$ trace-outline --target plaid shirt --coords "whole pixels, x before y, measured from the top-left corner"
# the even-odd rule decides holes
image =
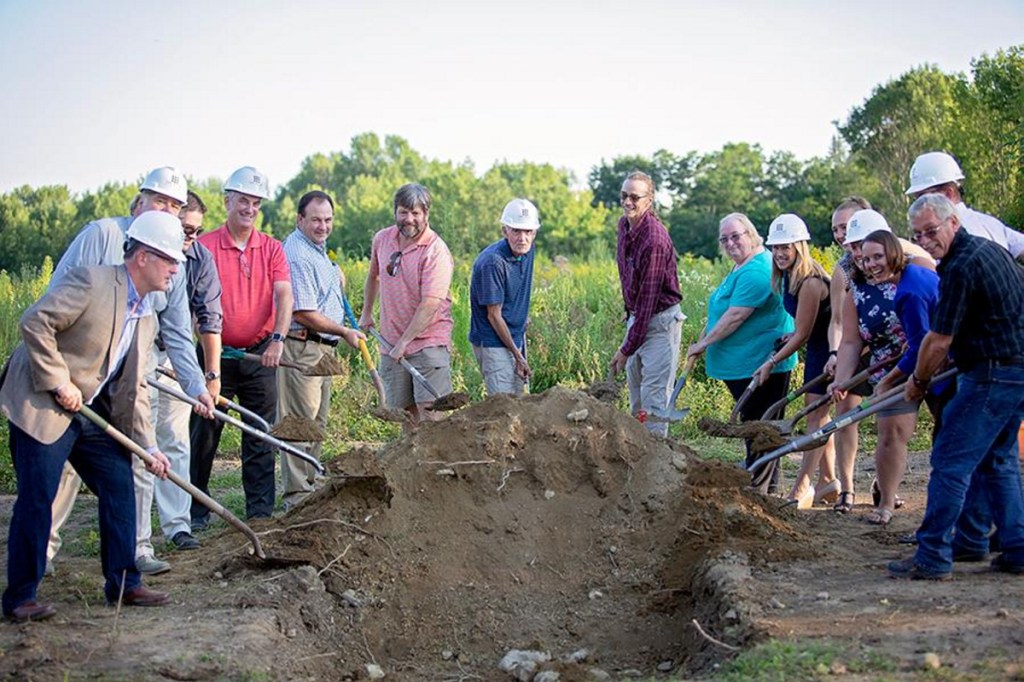
[[[342,295],[340,268],[332,262],[327,254],[325,245],[317,245],[297,228],[283,242],[284,253],[288,261],[294,298],[293,311],[316,311],[341,326],[344,322],[344,306],[342,300]],[[290,329],[294,331],[304,328],[293,318]],[[337,335],[322,333],[322,337],[331,340],[338,340]]]
[[[657,217],[648,211],[633,229],[629,228],[628,221],[623,217],[618,224],[617,263],[626,312],[635,319],[620,350],[624,356],[631,356],[644,342],[650,318],[681,301],[676,264],[676,252],[667,230]]]
[[[1024,272],[1012,259],[1006,249],[991,241],[968,234],[966,230],[959,229],[937,269],[940,275],[938,304],[932,315],[931,329],[937,333],[953,337],[952,353],[958,367],[964,372],[983,359],[1024,357]]]

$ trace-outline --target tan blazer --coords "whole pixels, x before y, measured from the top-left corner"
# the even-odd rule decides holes
[[[114,356],[124,324],[128,292],[128,276],[124,265],[79,267],[69,272],[65,280],[49,291],[22,315],[20,327],[23,342],[15,349],[0,379],[0,409],[11,422],[44,445],[54,443],[68,428],[72,415],[58,405],[50,392],[70,381],[81,390],[85,400],[90,399],[107,373]],[[119,380],[111,388],[111,423],[144,447],[156,446],[150,419],[149,393],[145,380],[145,366],[148,350],[152,347],[156,330],[155,315],[149,315],[139,320]]]

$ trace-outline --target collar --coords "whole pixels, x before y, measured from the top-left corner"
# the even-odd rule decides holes
[[[299,229],[297,227],[294,231],[292,236],[300,240],[310,247],[316,250],[321,254],[326,255],[326,242],[320,246],[314,242]]]
[[[130,275],[126,268],[125,272],[127,276],[128,291],[126,305],[129,312],[128,319],[144,317],[152,313],[152,303],[150,295],[142,296],[141,297]]]

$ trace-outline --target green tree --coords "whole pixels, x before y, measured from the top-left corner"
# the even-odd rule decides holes
[[[845,122],[837,127],[852,151],[854,161],[862,165],[867,172],[878,179],[880,195],[876,198],[879,210],[888,217],[894,227],[905,222],[895,218],[905,210],[904,192],[910,167],[917,156],[925,151],[944,150],[956,153],[957,142],[963,137],[962,130],[967,122],[962,115],[962,103],[968,98],[968,83],[962,74],[944,74],[937,67],[929,65],[916,68],[876,88],[863,104],[854,108]]]

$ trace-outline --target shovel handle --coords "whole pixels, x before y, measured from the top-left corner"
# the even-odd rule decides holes
[[[866,400],[856,408],[839,416],[813,433],[798,438],[764,455],[747,467],[748,471],[754,472],[761,467],[790,453],[814,448],[824,442],[832,433],[846,427],[882,410],[898,402],[902,397],[904,390],[904,385],[895,387],[875,398]],[[942,381],[957,374],[957,369],[951,368],[933,378],[932,383]]]
[[[239,358],[257,363],[261,363],[261,355],[241,351],[237,353]],[[290,361],[280,360],[279,365],[283,367],[303,372],[308,368],[306,367]]]
[[[870,375],[879,370],[896,363],[903,354],[877,362],[854,375],[838,386],[843,390],[848,390],[856,387],[869,379]],[[797,412],[791,420],[791,424],[795,425],[800,419],[833,400],[831,396],[826,394],[817,400],[806,406]],[[863,407],[868,407],[869,403]]]
[[[365,363],[379,397],[380,405],[386,405],[386,400],[384,386],[381,378],[366,344],[365,340],[359,339],[359,349],[364,362]],[[346,295],[342,291],[342,300],[346,318],[348,322],[353,329],[359,329],[359,326]]]
[[[266,555],[257,536],[248,525],[243,522],[222,505],[171,470],[167,470],[167,478],[187,492],[195,499],[247,537],[252,545],[255,555],[261,559],[265,559]],[[85,418],[95,424],[116,441],[150,466],[156,459],[134,441],[114,427],[88,407],[83,405],[79,411]]]
[[[743,406],[749,399],[753,392],[757,387],[759,382],[757,376],[754,376],[737,401],[730,414],[729,420],[730,424],[736,421],[734,420],[738,417]]]
[[[314,457],[305,452],[258,429],[254,428],[231,416],[218,410],[213,410],[214,417],[219,420],[232,425],[249,434],[272,445],[285,453],[303,460],[315,468],[318,473],[323,474],[325,470],[322,464]],[[160,383],[152,379],[147,379],[149,385],[191,405],[196,405],[198,401],[178,390]]]
[[[825,382],[830,376],[826,371],[819,375],[798,389],[791,391],[784,397],[770,406],[761,417],[762,421],[774,418],[778,412],[795,399],[808,392],[812,389]]]
[[[399,362],[406,371],[437,400],[442,397],[437,391],[421,373],[403,356]],[[391,347],[374,327],[369,327],[368,331],[372,334],[384,350],[390,352]]]
[[[684,366],[682,373],[677,381],[674,389],[668,404],[668,409],[674,409],[677,400],[687,381],[688,376],[693,370],[697,360],[697,355],[691,355],[687,360]]]
[[[267,421],[253,411],[247,409],[235,402],[228,399],[222,395],[218,394],[215,404],[235,411],[253,423],[264,432],[269,432],[272,428]],[[177,380],[176,375],[173,370],[162,366],[157,366],[156,371],[174,380]]]

